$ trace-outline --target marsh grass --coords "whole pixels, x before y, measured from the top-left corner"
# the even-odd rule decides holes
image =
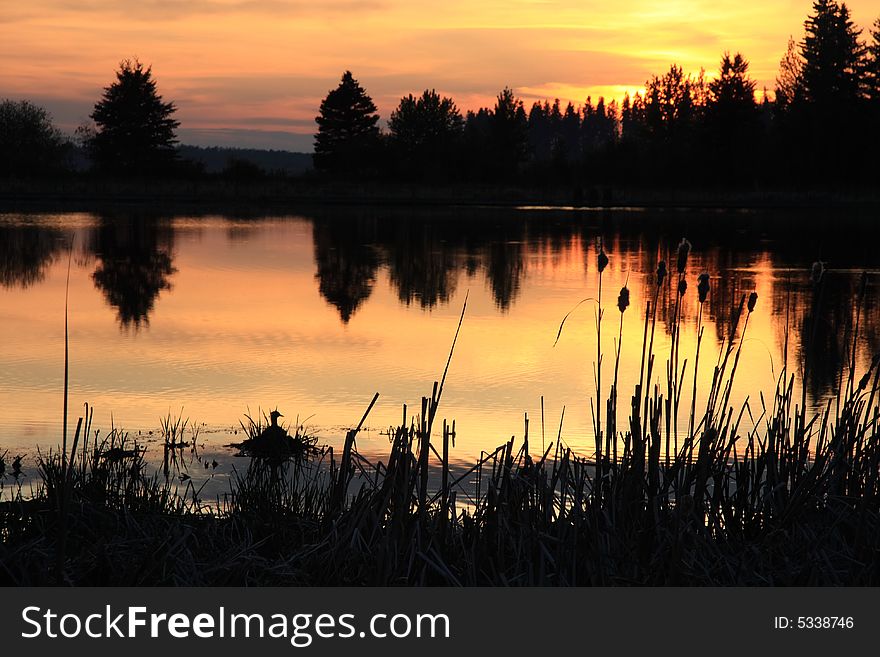
[[[251,458],[232,478],[229,492],[207,507],[191,487],[183,496],[168,478],[148,473],[143,447],[118,428],[99,441],[88,407],[71,449],[39,456],[40,485],[32,496],[0,502],[0,580],[8,584],[33,585],[63,583],[139,585],[307,584],[322,585],[873,585],[880,583],[880,356],[875,356],[866,371],[856,372],[859,313],[851,333],[850,358],[836,395],[813,417],[806,410],[802,381],[816,355],[805,344],[803,361],[790,369],[788,343],[772,397],[732,408],[730,400],[751,314],[760,311],[756,294],[743,295],[736,305],[699,408],[696,401],[698,364],[704,361],[701,313],[690,387],[686,357],[678,349],[688,256],[680,250],[675,275],[667,279],[665,262],[659,265],[655,291],[644,308],[641,368],[624,423],[618,426],[617,362],[610,391],[601,389],[601,367],[595,368],[598,393],[608,392],[604,430],[595,404],[596,450],[593,455],[577,455],[563,441],[562,414],[556,439],[545,440],[542,409],[540,453],[531,453],[527,415],[521,442],[510,439],[464,470],[450,468],[450,449],[456,438],[455,423],[440,418],[439,407],[456,340],[442,376],[412,416],[404,406],[401,423],[390,431],[387,459],[371,462],[357,451],[357,436],[377,398],[348,433],[341,453],[315,445],[302,459]],[[654,337],[662,285],[674,285],[676,310],[664,382],[655,378]],[[814,276],[813,323],[823,298],[822,272]],[[618,300],[618,354],[628,296],[622,290]],[[257,436],[266,426],[247,417],[245,435]],[[710,284],[701,275],[698,290],[701,310]],[[864,283],[855,302],[864,302]]]

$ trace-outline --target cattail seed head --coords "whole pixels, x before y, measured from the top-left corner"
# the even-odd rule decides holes
[[[698,279],[698,288],[699,302],[701,303],[705,302],[706,299],[710,290],[709,275],[708,273],[701,273]]]
[[[600,251],[599,251],[597,264],[599,273],[602,273],[609,263],[609,259],[605,252],[604,253],[604,248],[600,247]]]
[[[677,261],[677,271],[680,275],[685,272],[688,257],[691,249],[691,244],[687,239],[683,238],[678,246]]]
[[[625,312],[626,308],[630,305],[630,293],[628,288],[625,284],[621,289],[618,298],[617,304],[619,309],[621,313]]]
[[[872,359],[870,366],[861,379],[859,383],[858,391],[863,391],[868,385],[875,369],[880,365],[880,354],[875,354]]]
[[[667,266],[665,260],[661,260],[658,264],[657,271],[657,283],[658,287],[662,284],[665,279],[667,275]]]
[[[872,373],[869,369],[863,376],[860,380],[858,386],[858,391],[860,392],[864,390],[867,386],[871,377]]]
[[[678,288],[678,293],[681,297],[682,296],[684,295],[687,289],[687,283],[685,279],[683,279],[679,281]]]
[[[749,296],[747,306],[749,314],[754,311],[758,296],[756,292],[752,292]]]
[[[812,267],[811,274],[811,280],[814,285],[818,285],[820,283],[825,271],[824,263],[821,261],[815,261]]]

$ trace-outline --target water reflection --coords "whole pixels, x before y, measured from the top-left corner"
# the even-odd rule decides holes
[[[749,327],[740,400],[781,372],[785,342],[794,371],[808,347],[821,355],[809,373],[809,398],[818,405],[837,389],[842,367],[852,358],[849,346],[859,316],[860,349],[855,358],[863,366],[880,348],[880,314],[877,307],[879,255],[873,248],[872,217],[852,213],[834,218],[835,230],[827,230],[827,217],[797,212],[610,211],[605,213],[490,209],[323,208],[292,217],[227,216],[188,217],[119,211],[77,218],[41,215],[0,217],[0,315],[16,317],[0,329],[0,393],[17,415],[0,415],[0,429],[6,431],[45,402],[46,375],[56,364],[43,351],[64,296],[56,293],[68,262],[59,256],[73,243],[75,312],[82,312],[74,342],[90,362],[90,401],[105,392],[107,409],[139,422],[138,407],[156,417],[184,403],[199,409],[199,420],[234,425],[246,402],[285,405],[285,412],[319,413],[326,426],[339,423],[377,389],[389,398],[386,414],[377,406],[376,426],[397,415],[397,404],[414,400],[438,374],[466,291],[470,293],[471,307],[455,364],[458,377],[449,389],[449,416],[459,418],[462,436],[475,435],[489,446],[518,430],[522,412],[541,396],[580,409],[567,411],[567,426],[589,446],[589,396],[594,396],[591,364],[596,352],[593,305],[578,310],[558,348],[551,345],[562,316],[580,299],[596,295],[596,245],[601,238],[612,260],[604,278],[608,328],[602,335],[605,354],[614,354],[618,318],[613,306],[620,285],[628,283],[636,322],[627,317],[621,363],[622,391],[638,371],[645,303],[657,299],[657,372],[663,372],[676,300],[676,276],[656,287],[657,261],[674,264],[677,243],[686,235],[694,245],[687,271],[689,285],[680,311],[683,318],[682,355],[694,354],[698,312],[696,278],[707,271],[711,290],[703,309],[704,345],[731,338],[732,319],[743,295],[758,291],[759,307]],[[134,330],[115,337],[106,332],[100,309],[90,302],[89,285],[116,326]],[[813,261],[821,258],[828,268],[819,300],[808,276]],[[861,316],[855,303],[862,269],[870,271]],[[701,377],[711,377],[711,365],[701,357]]]
[[[173,265],[173,230],[169,222],[159,217],[141,214],[126,213],[99,216],[96,226],[90,230],[87,242],[87,250],[97,258],[97,265],[91,276],[96,288],[102,292],[109,305],[115,309],[120,326],[124,329],[136,329],[149,324],[149,318],[160,292],[171,290],[170,278],[176,271]]]
[[[336,219],[313,222],[313,240],[320,295],[336,308],[343,324],[347,324],[352,316],[371,295],[379,262],[373,243],[375,239],[375,222],[356,217],[344,216]]]
[[[546,213],[512,216],[509,211],[484,211],[475,217],[447,212],[441,216],[411,216],[405,212],[356,210],[349,216],[317,214],[313,220],[317,272],[322,296],[337,309],[343,322],[347,324],[370,296],[380,267],[387,268],[390,283],[402,303],[416,303],[424,310],[447,304],[455,293],[461,272],[473,279],[481,271],[498,309],[506,312],[517,299],[528,271],[537,276],[559,266],[574,252],[580,253],[583,272],[590,272],[595,260],[595,244],[601,236],[621,271],[643,274],[647,286],[653,290],[656,265],[661,259],[671,263],[679,237],[687,234],[696,245],[687,270],[691,286],[681,312],[685,322],[696,323],[695,280],[698,273],[709,272],[711,289],[704,312],[717,343],[729,338],[736,309],[743,296],[763,286],[770,293],[764,298],[775,318],[773,340],[779,350],[788,337],[802,360],[805,334],[815,332],[813,346],[822,357],[810,374],[810,392],[817,397],[835,390],[835,378],[847,359],[855,312],[856,275],[861,268],[875,270],[880,259],[870,248],[871,220],[863,216],[836,217],[838,230],[829,232],[822,216],[777,212],[731,213],[670,212]],[[810,313],[813,292],[807,274],[813,261],[821,258],[835,267],[826,282],[820,317],[814,323]],[[877,345],[880,332],[875,295],[867,294],[861,331],[868,345]],[[658,318],[668,334],[677,295],[674,284],[663,285],[657,293]],[[771,336],[754,337],[759,343]],[[869,288],[877,287],[872,276]]]
[[[65,242],[63,232],[56,227],[36,225],[28,221],[26,216],[10,217],[8,221],[0,221],[0,286],[26,288],[43,280],[46,270],[57,257],[64,247]]]
[[[398,297],[404,304],[418,303],[421,308],[430,309],[440,304],[447,304],[456,290],[458,273],[462,265],[461,249],[449,244],[449,235],[444,235],[437,224],[420,225],[416,222],[399,221],[392,224],[392,234],[383,239],[384,255],[392,285],[397,289]]]

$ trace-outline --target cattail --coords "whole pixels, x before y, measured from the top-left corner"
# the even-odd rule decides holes
[[[681,297],[682,296],[684,295],[687,289],[687,283],[685,279],[683,279],[679,281],[678,288],[678,293]]]
[[[677,263],[677,272],[680,274],[684,273],[691,248],[691,244],[687,239],[683,238],[678,246]]]
[[[603,248],[600,243],[600,250],[598,256],[598,260],[597,264],[599,273],[602,273],[606,267],[609,263],[609,259],[605,252]]]
[[[665,260],[661,260],[658,264],[657,271],[657,283],[658,287],[662,284],[665,279],[667,275],[667,266]]]
[[[862,391],[867,387],[874,370],[880,363],[880,354],[875,354],[872,359],[870,366],[861,379],[859,383],[858,391]],[[2,465],[2,458],[0,458],[0,465]]]
[[[621,313],[625,312],[626,308],[630,305],[630,293],[628,288],[625,284],[621,289],[618,298],[617,304],[619,309]]]
[[[749,313],[753,312],[755,308],[756,303],[758,296],[756,292],[753,292],[749,295],[747,308]]]
[[[746,301],[746,296],[743,294],[738,305],[734,306],[732,311],[730,320],[731,330],[731,335],[735,334],[736,327],[738,326],[742,311]]]
[[[709,275],[708,273],[702,273],[698,278],[698,288],[699,302],[701,303],[705,302],[706,299],[710,290]]]
[[[869,382],[872,375],[872,371],[868,370],[862,377],[859,382],[858,387],[859,392],[863,391],[867,386]]]
[[[821,261],[815,261],[812,267],[811,276],[811,280],[814,285],[818,285],[820,283],[825,271],[824,263]]]

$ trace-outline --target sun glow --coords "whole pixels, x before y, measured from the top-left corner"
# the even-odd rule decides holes
[[[280,147],[309,147],[318,103],[346,68],[352,70],[373,97],[384,119],[405,94],[432,87],[454,97],[463,111],[491,104],[501,87],[510,86],[527,102],[554,98],[581,106],[587,96],[618,100],[641,89],[651,74],[664,72],[673,61],[689,72],[714,71],[723,51],[741,51],[749,60],[758,88],[771,87],[789,36],[800,37],[811,3],[686,0],[663,3],[635,0],[624,7],[597,1],[552,0],[537,3],[526,0],[496,0],[478,3],[450,0],[439,7],[400,0],[335,0],[315,4],[292,0],[237,1],[204,0],[182,3],[165,0],[124,7],[108,0],[73,3],[62,0],[43,0],[27,4],[5,3],[0,10],[0,73],[4,96],[29,99],[46,106],[68,133],[86,120],[92,106],[121,59],[134,56],[152,65],[162,94],[178,104],[183,138],[200,130],[205,138],[253,140],[264,144],[266,135],[287,136]],[[875,0],[853,0],[849,4],[857,25],[869,26],[877,13]]]

